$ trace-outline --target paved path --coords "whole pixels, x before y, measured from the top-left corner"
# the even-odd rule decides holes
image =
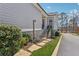
[[[43,47],[41,46],[43,46],[52,39],[47,39],[43,40],[43,41],[36,44],[33,44],[27,48],[27,46],[25,46],[17,52],[14,56],[29,56],[33,53],[32,52],[41,48]]]
[[[58,52],[58,56],[79,56],[79,36],[74,35],[67,33],[63,34],[64,37],[63,38],[60,45]]]

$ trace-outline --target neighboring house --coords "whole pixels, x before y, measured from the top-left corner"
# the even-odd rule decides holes
[[[73,20],[71,19],[68,24],[68,28],[69,32],[73,32]]]
[[[44,30],[44,29],[47,25],[47,16],[48,16],[46,12],[43,10],[39,4],[25,3],[0,3],[0,23],[5,23],[12,24],[16,25],[21,28],[23,32],[26,32],[30,34],[31,36],[33,33],[32,34],[33,30],[33,20],[36,20],[35,25],[35,31],[36,29],[35,33],[37,38],[35,39],[39,39],[39,37],[42,33]]]
[[[54,31],[58,30],[58,22],[59,18],[57,17],[60,15],[53,13],[49,13],[48,16],[48,24],[49,24],[51,19],[52,23],[52,26],[53,30],[56,30]]]
[[[72,19],[70,20],[68,26],[69,24],[69,32],[77,32],[79,30],[78,26],[76,22],[76,18],[75,20]],[[74,22],[74,23],[73,24],[73,22]]]
[[[75,17],[75,32],[79,33],[79,15]]]

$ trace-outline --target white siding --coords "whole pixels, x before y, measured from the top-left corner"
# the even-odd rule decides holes
[[[0,23],[6,23],[15,24],[19,26],[23,29],[32,29],[33,23],[32,21],[35,19],[36,21],[36,29],[40,29],[42,25],[41,26],[42,22],[42,18],[41,13],[37,10],[33,4],[27,3],[0,3]]]
[[[58,28],[58,22],[56,21],[58,21],[56,17],[57,16],[49,16],[48,19],[48,23],[49,25],[49,20],[52,20],[52,26],[54,30],[57,30]]]

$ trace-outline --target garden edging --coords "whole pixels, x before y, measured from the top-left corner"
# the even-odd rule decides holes
[[[61,35],[61,36],[58,43],[57,44],[52,54],[52,56],[56,56],[61,42],[61,40],[63,37],[63,35]]]

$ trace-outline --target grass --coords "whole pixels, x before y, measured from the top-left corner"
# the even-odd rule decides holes
[[[78,35],[79,35],[79,33],[75,33]]]
[[[51,56],[53,51],[54,51],[55,48],[58,42],[60,37],[55,37],[53,41],[53,38],[52,41],[49,42],[41,48],[31,53],[33,54],[30,56]]]
[[[75,33],[74,34],[79,35],[79,33],[78,32]],[[72,34],[73,34],[73,33]]]

